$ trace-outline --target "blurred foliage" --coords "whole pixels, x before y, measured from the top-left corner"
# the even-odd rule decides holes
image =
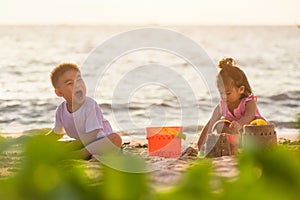
[[[27,130],[23,132],[23,135],[33,136],[38,135],[36,136],[40,135],[44,135],[51,131],[53,129],[49,128],[42,128],[40,129],[33,129]]]
[[[137,200],[141,199],[176,200],[187,199],[232,200],[251,200],[255,199],[272,200],[297,200],[300,196],[300,151],[290,151],[282,146],[269,150],[262,151],[261,149],[252,147],[244,150],[237,158],[238,160],[239,176],[230,179],[218,177],[212,173],[212,164],[210,159],[201,159],[194,165],[184,173],[182,178],[178,184],[166,190],[156,190],[151,186],[151,182],[148,178],[150,174],[144,173],[129,173],[124,169],[141,170],[145,167],[144,163],[139,159],[132,156],[122,155],[110,157],[111,161],[110,165],[99,164],[100,175],[93,177],[88,176],[85,163],[71,158],[66,152],[63,144],[45,136],[38,136],[37,134],[33,137],[23,137],[16,139],[0,139],[0,151],[3,152],[8,148],[17,143],[22,146],[23,158],[19,169],[15,174],[0,179],[0,196],[1,200],[37,200],[41,199],[45,200],[60,199],[66,200],[70,199],[74,200],[89,199],[110,199],[115,200],[120,199]],[[116,170],[108,166],[117,163],[123,171]]]

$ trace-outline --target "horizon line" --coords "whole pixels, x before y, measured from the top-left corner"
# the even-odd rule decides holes
[[[287,24],[280,23],[276,24],[276,23],[257,24],[255,23],[150,23],[152,22],[146,23],[95,23],[90,23],[86,22],[82,23],[58,22],[47,22],[43,23],[35,22],[0,22],[0,26],[295,26],[300,27],[300,23],[285,23]]]

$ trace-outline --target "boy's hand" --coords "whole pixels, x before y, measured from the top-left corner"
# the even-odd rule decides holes
[[[62,138],[63,136],[63,134],[57,134],[52,130],[48,132],[45,136],[58,140]]]
[[[229,126],[230,129],[234,129],[234,130],[238,131],[243,127],[236,121],[232,121],[230,125]]]

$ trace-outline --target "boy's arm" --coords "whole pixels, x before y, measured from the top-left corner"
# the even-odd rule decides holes
[[[52,139],[58,140],[62,138],[63,136],[63,134],[59,134],[55,133],[55,132],[53,129],[47,133],[46,136],[49,137],[54,138]]]
[[[83,134],[81,134],[80,138],[75,140],[74,140],[68,144],[69,150],[73,151],[74,150],[78,150],[84,148],[84,146],[88,145],[89,144],[97,138],[97,134],[98,134],[100,129],[95,129],[97,130],[94,130],[90,132]]]
[[[101,134],[102,130],[100,129],[96,129],[94,130],[89,132],[81,135],[80,137],[80,141],[81,140],[83,144],[88,144],[92,142],[97,139],[97,135],[100,134]]]

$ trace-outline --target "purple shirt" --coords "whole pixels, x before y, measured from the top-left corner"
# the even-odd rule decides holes
[[[90,97],[86,97],[86,99],[84,103],[78,110],[73,113],[71,113],[67,110],[67,106],[65,101],[60,104],[57,108],[56,112],[56,116],[54,132],[58,134],[62,134],[65,132],[68,136],[72,138],[79,139],[81,134],[85,134],[94,130],[98,129],[100,130],[97,136],[97,138],[103,137],[108,135],[112,133],[112,129],[108,121],[104,118],[100,108],[96,101]]]

